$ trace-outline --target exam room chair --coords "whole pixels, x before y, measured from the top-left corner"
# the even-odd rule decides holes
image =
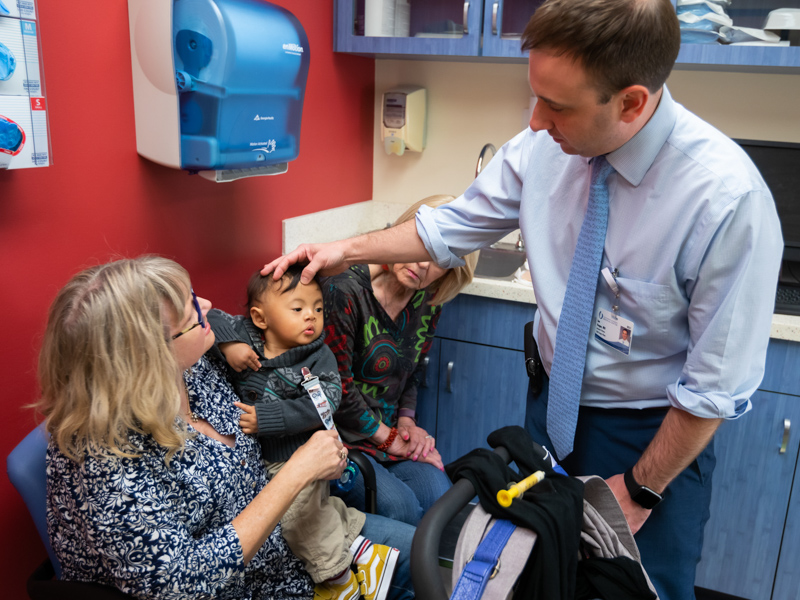
[[[48,554],[48,558],[34,572],[27,581],[28,596],[33,600],[127,600],[135,598],[114,588],[98,584],[60,580],[61,570],[59,562],[53,551],[47,531],[46,518],[46,465],[45,458],[49,435],[46,431],[43,423],[30,432],[12,451],[7,458],[7,469],[10,480],[22,497],[27,507]],[[358,465],[365,479],[366,496],[365,503],[368,512],[375,513],[377,509],[375,472],[371,464],[358,450],[351,450],[349,456]]]
[[[349,449],[348,454],[348,458],[357,465],[365,481],[365,512],[372,514],[377,514],[377,497],[376,478],[373,465],[368,460],[359,450],[353,449]]]
[[[12,451],[7,458],[7,469],[10,480],[22,497],[27,507],[49,556],[33,573],[28,579],[27,584],[28,595],[33,600],[135,600],[133,596],[125,594],[115,588],[98,584],[59,580],[61,568],[50,543],[46,525],[46,451],[49,435],[41,424],[28,434]]]

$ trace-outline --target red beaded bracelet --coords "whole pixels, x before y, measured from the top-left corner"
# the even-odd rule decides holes
[[[392,427],[388,436],[384,442],[378,446],[377,445],[377,450],[385,452],[390,448],[396,437],[399,431],[394,427]]]

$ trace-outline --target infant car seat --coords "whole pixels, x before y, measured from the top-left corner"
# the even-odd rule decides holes
[[[563,598],[618,598],[623,587],[630,598],[658,599],[654,589],[641,565],[639,552],[621,509],[606,482],[600,477],[568,477],[554,471],[546,450],[534,443],[521,427],[507,427],[490,434],[488,441],[496,450],[476,449],[446,467],[455,484],[428,512],[419,524],[412,547],[411,564],[412,580],[420,600],[445,600],[448,596],[438,565],[439,540],[446,525],[477,493],[481,503],[473,509],[461,530],[454,557],[452,578],[454,599],[465,600],[541,597],[556,600]],[[520,480],[536,470],[545,470],[545,478],[505,508],[497,502],[497,492],[506,489],[509,483]],[[511,458],[520,471],[514,471],[507,465]]]

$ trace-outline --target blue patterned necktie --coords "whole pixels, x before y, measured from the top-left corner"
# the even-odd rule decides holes
[[[609,199],[607,179],[613,169],[604,156],[598,156],[593,159],[588,205],[575,250],[557,329],[555,347],[550,376],[549,398],[547,412],[547,431],[557,456],[561,460],[572,452],[578,413],[583,376],[597,284],[605,240],[608,219]]]

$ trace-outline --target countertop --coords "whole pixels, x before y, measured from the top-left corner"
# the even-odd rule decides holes
[[[373,201],[368,201],[283,220],[283,252],[291,251],[302,243],[321,243],[339,240],[363,233],[384,228],[405,210],[405,205]],[[535,296],[530,284],[507,280],[477,277],[460,293],[497,299],[535,304]],[[773,314],[770,338],[794,341],[800,341],[800,317],[780,314]],[[515,235],[509,241],[516,241]]]

